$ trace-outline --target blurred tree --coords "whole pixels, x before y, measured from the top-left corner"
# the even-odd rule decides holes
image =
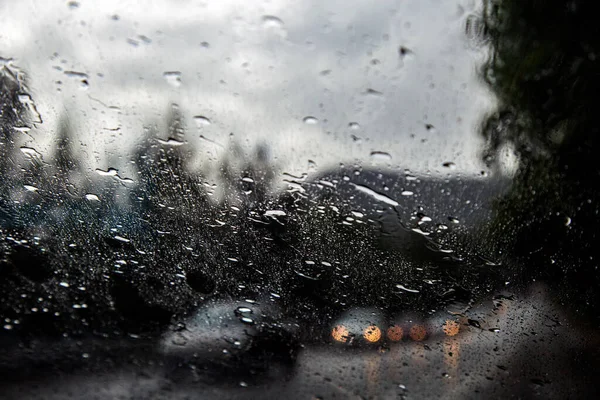
[[[498,216],[493,227],[499,250],[506,249],[528,267],[514,271],[516,279],[527,282],[534,278],[558,283],[563,289],[563,301],[570,301],[575,309],[593,310],[600,303],[598,262],[594,247],[598,237],[600,220],[598,210],[600,183],[600,164],[597,160],[599,148],[596,96],[600,87],[600,27],[595,18],[595,2],[584,0],[521,1],[517,0],[484,0],[482,28],[478,30],[491,44],[491,56],[481,73],[499,100],[498,110],[484,123],[482,132],[488,144],[484,157],[491,164],[496,163],[499,151],[506,145],[514,148],[519,160],[519,166],[512,191],[498,204]]]
[[[252,159],[247,161],[243,167],[242,172],[243,176],[240,181],[242,191],[250,191],[247,196],[247,202],[250,207],[265,203],[270,196],[274,178],[274,166],[270,165],[269,152],[268,147],[264,144],[256,147],[254,154]]]
[[[145,210],[156,215],[157,221],[165,222],[164,229],[168,226],[177,226],[171,222],[183,220],[196,221],[202,216],[207,201],[205,192],[203,188],[200,175],[193,173],[190,169],[190,165],[193,155],[189,145],[185,140],[185,128],[182,115],[177,105],[173,104],[167,116],[166,124],[168,133],[165,138],[157,138],[154,128],[149,128],[143,142],[134,156],[139,174],[139,184],[136,193],[137,201],[141,201]]]
[[[21,72],[4,64],[0,69],[0,173],[5,179],[10,175],[9,171],[14,168],[15,163],[12,157],[15,153],[16,144],[18,131],[19,129],[26,130],[29,128],[29,116],[27,112],[27,106],[21,101],[21,97],[26,96],[27,89]]]
[[[11,210],[14,205],[12,201],[12,194],[15,188],[15,184],[21,174],[19,163],[19,146],[18,129],[28,130],[29,126],[27,107],[20,99],[24,96],[28,96],[23,76],[20,71],[11,67],[10,63],[0,67],[0,218],[5,219],[10,218]]]
[[[81,161],[76,156],[73,147],[74,132],[67,116],[63,116],[59,119],[57,132],[54,144],[52,181],[50,190],[53,194],[62,198],[69,194],[76,195],[82,195],[79,188],[73,183],[73,179],[79,180],[83,178],[83,172],[81,166]]]
[[[224,195],[223,199],[226,203],[247,208],[265,208],[273,198],[274,171],[276,168],[271,163],[268,146],[264,144],[257,145],[249,157],[238,143],[233,143],[222,159],[219,168],[219,185]]]

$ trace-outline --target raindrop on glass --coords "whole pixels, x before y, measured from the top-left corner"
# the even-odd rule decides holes
[[[370,96],[379,97],[383,96],[383,93],[374,89],[370,88],[369,88],[363,93],[366,95]]]
[[[29,157],[33,159],[41,159],[42,156],[41,155],[36,149],[28,147],[21,147],[20,149],[22,153]]]
[[[389,153],[381,151],[371,151],[370,156],[372,161],[387,162],[391,161],[392,157]]]
[[[180,146],[185,144],[185,142],[184,141],[180,141],[172,138],[167,139],[169,140],[157,139],[158,144],[175,147]]]
[[[454,169],[456,168],[456,164],[453,162],[444,162],[442,165],[447,168]]]
[[[207,126],[211,125],[211,122],[207,117],[198,115],[196,116],[194,116],[194,120],[197,126],[198,127]]]
[[[163,73],[163,76],[168,83],[172,86],[177,87],[181,86],[181,72],[177,71],[168,71]]]
[[[284,24],[282,20],[279,18],[275,16],[270,15],[266,15],[262,17],[262,22],[264,27],[270,27],[283,28]]]

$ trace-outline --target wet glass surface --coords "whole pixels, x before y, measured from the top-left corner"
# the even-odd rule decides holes
[[[0,390],[6,398],[324,398],[584,398],[594,393],[598,355],[598,272],[594,245],[597,239],[599,176],[595,94],[600,81],[596,63],[600,46],[590,1],[521,2],[510,0],[456,1],[197,2],[180,0],[151,2],[0,2],[0,319]]]

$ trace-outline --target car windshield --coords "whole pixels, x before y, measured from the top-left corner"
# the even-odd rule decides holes
[[[600,85],[600,34],[591,0],[529,2],[513,0],[259,1],[48,1],[0,1],[0,332],[0,393],[7,398],[188,399],[299,398],[585,398],[594,396],[600,357],[598,267],[594,244],[598,240],[600,175],[595,97]]]

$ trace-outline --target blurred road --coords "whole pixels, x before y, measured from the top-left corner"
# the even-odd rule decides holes
[[[194,379],[169,376],[161,362],[133,362],[124,367],[110,368],[100,373],[92,373],[77,369],[69,373],[49,371],[48,376],[2,384],[2,399],[54,399],[75,398],[98,399],[289,399],[468,398],[583,398],[592,396],[596,388],[595,375],[599,362],[600,337],[597,333],[579,325],[552,303],[552,297],[543,285],[531,286],[525,298],[504,301],[493,311],[482,304],[481,315],[487,314],[478,327],[465,325],[460,335],[421,342],[403,342],[384,348],[347,348],[330,344],[308,345],[302,350],[290,375],[275,365],[258,383],[235,378],[224,378],[217,382],[204,379],[200,370]]]

